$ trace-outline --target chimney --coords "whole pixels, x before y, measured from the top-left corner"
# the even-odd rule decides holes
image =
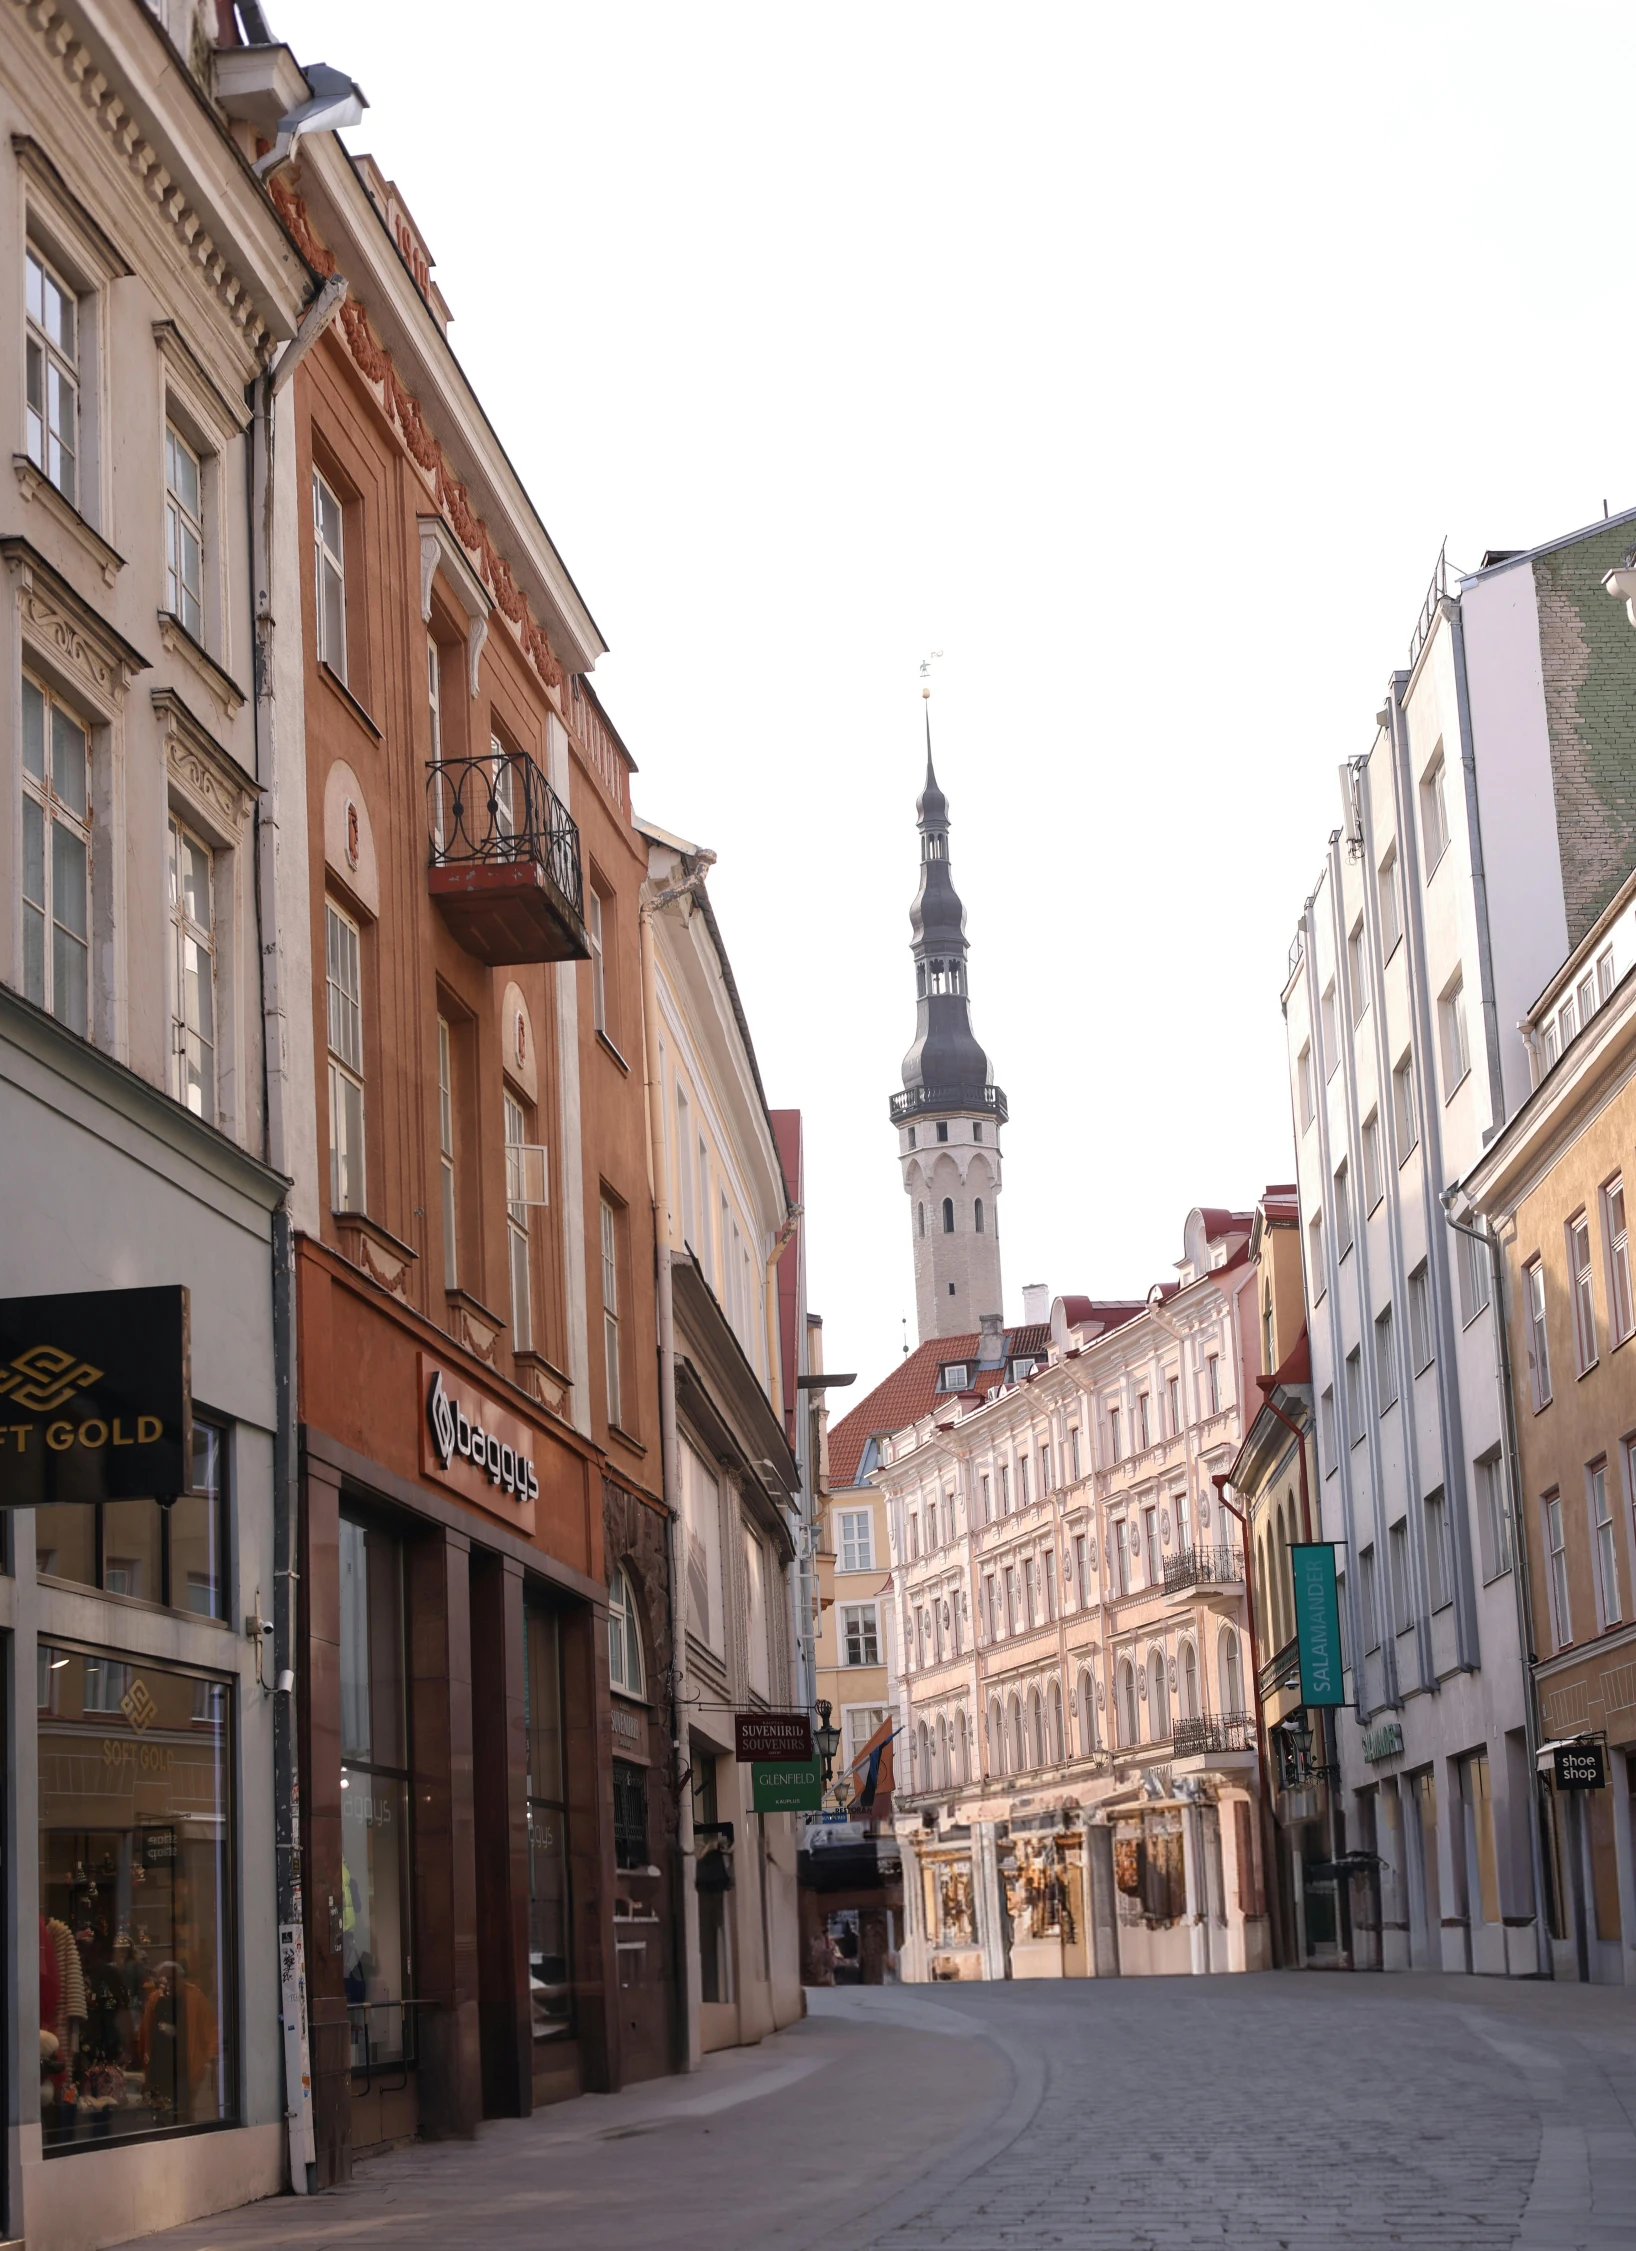
[[[1025,1324],[1045,1324],[1050,1318],[1051,1292],[1048,1284],[1028,1284],[1023,1287],[1023,1315]]]
[[[978,1363],[978,1368],[996,1368],[1005,1365],[1005,1333],[1003,1317],[999,1312],[981,1315]]]

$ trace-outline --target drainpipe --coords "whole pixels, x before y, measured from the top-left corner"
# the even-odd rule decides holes
[[[272,1217],[272,1272],[275,1409],[273,1440],[273,1616],[272,1623],[275,1888],[290,2183],[295,2194],[306,2195],[314,2188],[315,2153],[304,1957],[296,1687],[299,1492],[297,1345],[293,1235],[287,1200]],[[294,336],[253,387],[250,462],[250,565],[254,612],[253,711],[259,796],[255,814],[255,907],[262,1021],[263,1159],[273,1170],[288,1175],[289,1032],[277,933],[280,788],[272,598],[275,484],[274,420],[278,395],[333,318],[347,292],[345,279],[331,275],[310,300]]]
[[[1247,1513],[1227,1497],[1226,1488],[1232,1479],[1225,1473],[1212,1473],[1212,1480],[1220,1503],[1239,1522],[1243,1535],[1247,1622],[1251,1644],[1250,1670],[1255,1714],[1260,1784],[1258,1794],[1263,1827],[1263,1854],[1276,1886],[1278,1879],[1278,1862],[1276,1856],[1276,1824],[1273,1811],[1268,1743],[1261,1686],[1255,1611],[1253,1535]],[[1272,1924],[1281,1945],[1279,1918],[1273,1917]]]
[[[1510,1356],[1504,1268],[1497,1236],[1486,1225],[1479,1230],[1454,1219],[1452,1205],[1457,1186],[1441,1193],[1445,1221],[1451,1230],[1483,1246],[1489,1257],[1496,1338],[1495,1376],[1500,1396],[1503,1444],[1505,1452],[1519,1655],[1522,1663],[1525,1749],[1529,1772],[1531,1868],[1535,1898],[1536,1952],[1541,1977],[1554,1978],[1554,1965],[1546,1922],[1546,1897],[1538,1804],[1538,1754],[1542,1737],[1538,1714],[1528,1549],[1519,1506],[1520,1487],[1519,1454]]]
[[[679,2019],[674,2047],[679,2069],[692,2070],[699,2066],[698,2006],[693,1984],[693,1965],[697,1958],[696,1907],[689,1875],[695,1864],[690,1755],[682,1718],[687,1706],[685,1571],[680,1512],[680,1455],[675,1396],[675,1340],[668,1166],[666,1162],[653,917],[659,908],[694,891],[692,881],[654,894],[644,882],[639,913],[650,1198],[655,1243],[662,1479],[668,1514],[667,1537],[670,1586],[672,1759],[677,1801],[677,1843],[675,1895],[676,1979]]]

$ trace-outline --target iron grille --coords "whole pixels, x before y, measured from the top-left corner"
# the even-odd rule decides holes
[[[1202,1754],[1254,1750],[1256,1741],[1255,1724],[1252,1714],[1239,1712],[1176,1720],[1174,1731],[1174,1754],[1177,1758]]]
[[[504,753],[428,762],[428,808],[432,866],[474,862],[501,864],[532,861],[543,868],[577,917],[583,915],[583,886],[578,826],[532,758],[522,753]]]

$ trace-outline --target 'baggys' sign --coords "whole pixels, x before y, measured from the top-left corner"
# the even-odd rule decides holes
[[[533,1536],[539,1482],[533,1452],[537,1437],[529,1426],[424,1353],[419,1355],[421,1402],[421,1467],[424,1474],[502,1519],[523,1536]]]

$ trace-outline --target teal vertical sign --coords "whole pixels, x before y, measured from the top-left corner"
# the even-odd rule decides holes
[[[1313,1708],[1342,1706],[1345,1701],[1334,1548],[1326,1543],[1301,1544],[1290,1547],[1303,1704]]]

